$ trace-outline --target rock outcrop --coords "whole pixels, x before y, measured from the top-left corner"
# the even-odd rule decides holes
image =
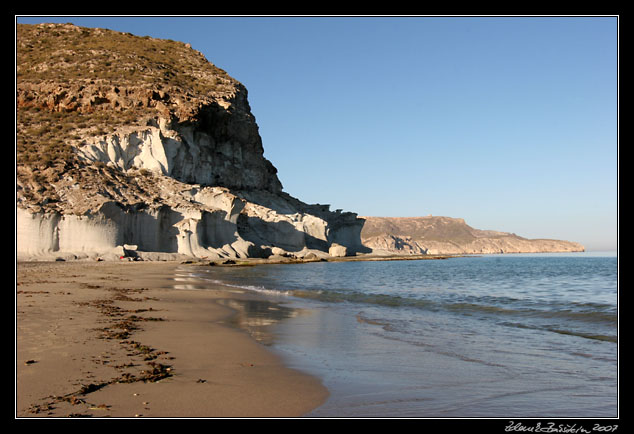
[[[328,251],[330,256],[335,257],[343,257],[347,256],[347,248],[337,243],[333,243],[330,247]]]
[[[584,251],[584,247],[578,243],[560,240],[542,239],[527,239],[511,233],[495,231],[474,229],[465,223],[464,219],[457,218],[428,216],[426,217],[363,217],[365,224],[361,232],[362,242],[375,253],[393,255],[450,254],[529,253],[558,252],[575,252]]]
[[[186,44],[70,25],[43,24],[35,26],[17,25],[17,202],[17,258],[117,258],[166,259],[184,257],[212,259],[227,258],[266,257],[282,251],[288,256],[324,256],[332,244],[344,245],[351,253],[367,250],[359,241],[363,221],[353,213],[330,212],[328,205],[308,205],[284,192],[273,165],[263,156],[262,141],[248,103],[246,88]]]
[[[65,24],[18,25],[16,45],[16,143],[16,250],[18,259],[41,258],[127,258],[138,259],[284,257],[319,259],[369,253],[406,255],[560,251],[584,250],[579,244],[552,240],[527,240],[516,235],[469,228],[462,219],[437,218],[398,219],[360,218],[352,212],[331,212],[328,205],[308,205],[284,192],[273,164],[265,158],[262,141],[248,101],[246,88],[185,43]]]

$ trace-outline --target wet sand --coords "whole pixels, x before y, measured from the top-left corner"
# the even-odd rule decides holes
[[[300,417],[325,402],[328,392],[318,379],[285,366],[282,360],[239,325],[240,305],[266,303],[252,294],[236,292],[222,286],[200,291],[174,280],[174,275],[189,266],[174,262],[28,262],[16,264],[15,334],[15,409],[17,418],[44,417],[184,418],[195,417]],[[259,327],[257,333],[265,333],[265,328]]]

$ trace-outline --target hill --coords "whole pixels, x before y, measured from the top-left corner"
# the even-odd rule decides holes
[[[466,254],[511,253],[564,252],[584,251],[584,247],[577,243],[561,240],[539,239],[526,239],[515,234],[496,231],[475,229],[465,223],[465,219],[435,216],[420,217],[362,217],[365,221],[361,234],[363,244],[372,249],[375,253],[392,254]]]

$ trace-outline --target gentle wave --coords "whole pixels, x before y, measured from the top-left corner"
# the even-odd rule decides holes
[[[616,313],[596,310],[577,311],[569,309],[565,310],[549,310],[548,305],[541,309],[522,307],[497,306],[489,304],[480,304],[469,302],[442,302],[382,294],[370,294],[358,292],[293,290],[283,291],[248,285],[227,285],[269,295],[300,298],[332,303],[357,303],[397,308],[402,307],[435,311],[446,311],[473,316],[478,314],[492,316],[499,319],[512,317],[531,320],[536,319],[557,319],[563,321],[563,324],[554,325],[536,325],[531,323],[502,321],[503,325],[521,328],[546,331],[594,340],[617,343],[617,336],[583,332],[572,329],[575,323],[603,323],[608,326],[616,325],[618,319]],[[370,320],[361,316],[357,316],[357,321],[381,326],[386,330],[395,330],[388,321],[374,319]],[[586,308],[605,309],[603,305],[584,303],[576,306],[582,305]],[[569,321],[572,327],[565,327]]]
[[[589,333],[553,327],[551,326],[538,326],[521,323],[504,322],[503,325],[513,327],[525,329],[547,331],[565,335],[574,336],[594,340],[618,343],[618,336],[608,335]]]
[[[292,291],[284,291],[273,289],[268,289],[262,286],[250,285],[242,285],[234,284],[217,280],[211,280],[211,282],[219,284],[228,287],[236,288],[259,293],[272,296],[287,296],[292,295]]]
[[[611,284],[609,271],[613,265],[610,261],[576,261],[523,259],[519,260],[510,258],[505,261],[468,259],[440,264],[390,264],[336,263],[312,267],[214,270],[214,275],[204,276],[210,281],[227,286],[277,297],[285,297],[354,306],[363,305],[376,307],[381,314],[374,318],[385,327],[393,323],[394,318],[407,314],[416,323],[419,311],[453,315],[517,327],[544,331],[602,341],[616,342],[618,323],[618,310],[608,289]],[[603,263],[604,269],[596,268]]]
[[[545,304],[539,308],[520,306],[510,306],[521,301],[505,298],[483,297],[479,300],[461,301],[439,301],[384,294],[377,294],[354,291],[316,290],[282,290],[266,288],[262,286],[229,283],[216,280],[210,280],[211,282],[268,295],[285,297],[289,296],[326,302],[337,303],[347,302],[369,304],[388,307],[404,307],[424,309],[435,311],[444,310],[458,313],[473,314],[479,313],[496,315],[569,319],[578,321],[616,325],[618,320],[618,316],[611,306],[594,303],[573,303],[565,304],[556,302]],[[499,302],[498,306],[492,302]]]
[[[572,303],[564,309],[560,304],[543,305],[543,309],[526,307],[503,306],[484,303],[437,301],[382,294],[371,294],[351,291],[347,292],[317,290],[319,291],[297,290],[284,291],[266,290],[272,294],[280,294],[328,302],[349,302],[371,304],[389,307],[408,307],[435,310],[447,310],[460,313],[485,313],[499,315],[524,316],[528,317],[539,316],[546,318],[556,318],[569,319],[588,322],[601,322],[616,325],[618,318],[616,312],[606,311],[611,307],[598,304],[576,304]],[[592,308],[584,310],[574,310],[581,307]]]

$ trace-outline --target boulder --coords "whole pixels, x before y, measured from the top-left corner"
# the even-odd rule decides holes
[[[272,247],[271,250],[272,255],[277,256],[287,257],[291,255],[288,252],[281,248],[277,247]]]
[[[333,257],[345,257],[347,254],[347,249],[346,247],[336,243],[332,243],[329,249],[329,255]]]

